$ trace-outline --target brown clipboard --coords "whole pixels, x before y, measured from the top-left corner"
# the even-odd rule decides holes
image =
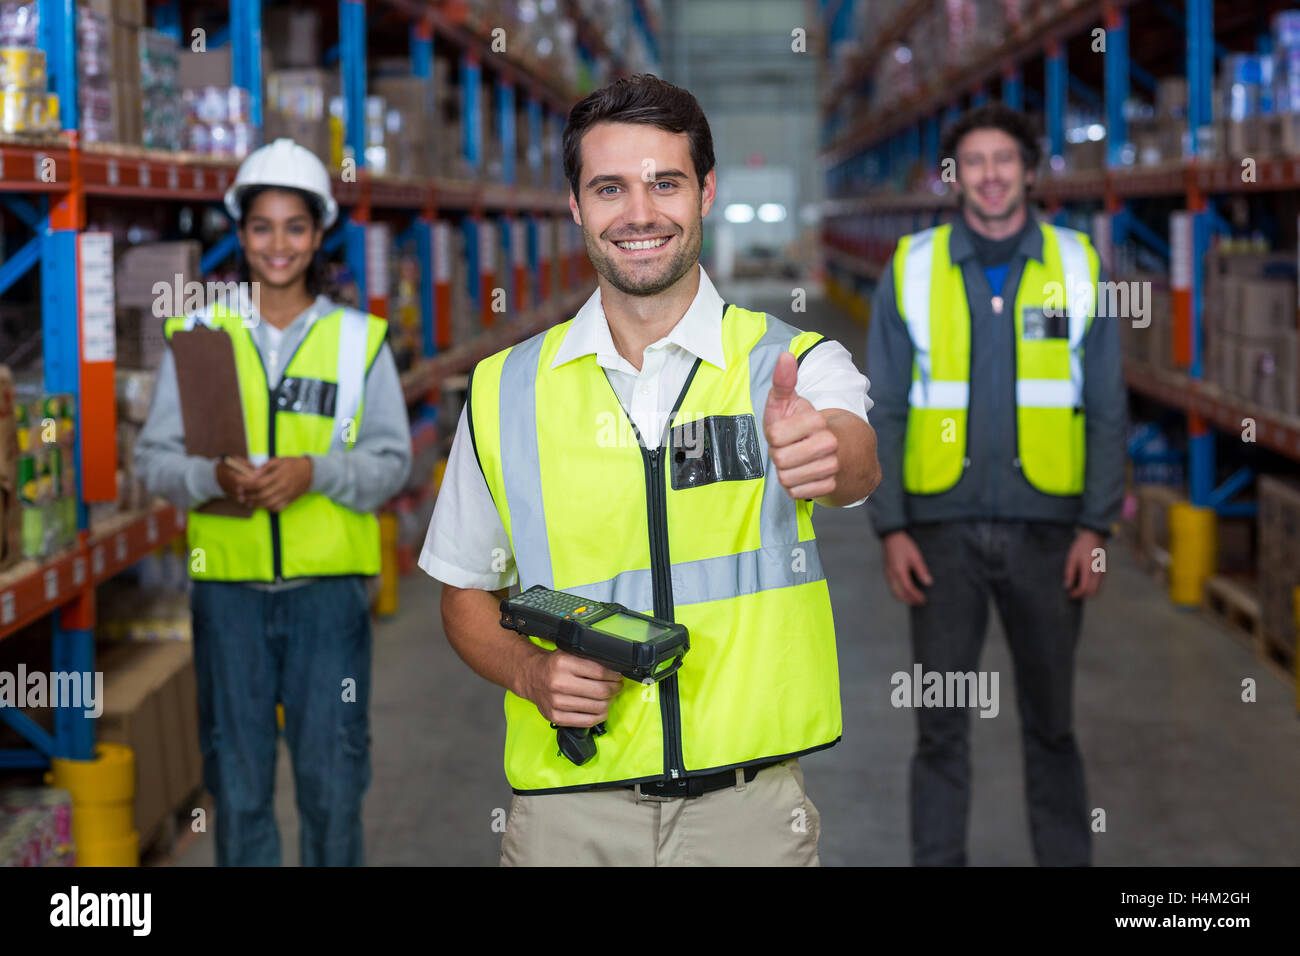
[[[170,339],[179,391],[187,455],[218,459],[228,455],[247,458],[247,438],[232,341],[227,331],[197,324],[193,329],[174,333]],[[213,499],[196,509],[199,513],[250,518],[255,510],[224,497]]]

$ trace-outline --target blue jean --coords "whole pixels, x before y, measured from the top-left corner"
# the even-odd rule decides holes
[[[191,600],[199,707],[199,733],[204,782],[215,802],[216,864],[278,866],[281,862],[280,838],[273,810],[278,740],[276,703],[284,704],[286,738],[291,754],[300,822],[300,861],[303,866],[363,864],[361,801],[370,780],[368,716],[372,638],[364,582],[359,576],[322,579],[283,591],[265,591],[233,582],[195,581]]]

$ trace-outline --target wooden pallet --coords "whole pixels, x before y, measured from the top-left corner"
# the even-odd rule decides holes
[[[1263,627],[1259,601],[1247,581],[1215,575],[1205,582],[1203,611],[1237,635],[1253,650],[1258,658],[1275,668],[1286,680],[1295,679],[1294,651],[1271,638]]]

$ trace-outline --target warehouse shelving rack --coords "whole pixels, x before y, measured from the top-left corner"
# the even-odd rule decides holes
[[[94,669],[95,587],[183,532],[185,514],[163,503],[90,526],[88,503],[116,499],[116,417],[113,361],[88,361],[83,346],[79,248],[86,226],[86,202],[98,197],[216,204],[234,178],[237,163],[131,147],[127,150],[79,145],[75,33],[76,0],[40,0],[41,34],[53,91],[60,97],[62,134],[45,140],[0,140],[0,204],[34,232],[34,237],[0,265],[0,295],[39,263],[45,390],[73,394],[77,408],[77,543],[45,560],[26,560],[0,574],[0,640],[46,616],[51,620],[53,668],[88,673]],[[373,175],[366,169],[363,124],[352,123],[345,134],[358,170],[354,180],[332,183],[344,216],[325,241],[329,251],[340,247],[371,311],[387,315],[385,297],[367,294],[367,229],[380,215],[405,223],[397,238],[414,240],[421,269],[422,357],[403,377],[403,389],[411,403],[436,394],[443,379],[466,372],[480,358],[573,314],[592,275],[571,228],[561,250],[563,289],[552,289],[539,228],[540,217],[569,211],[557,162],[547,188],[518,186],[514,175],[515,95],[524,96],[531,143],[541,143],[543,130],[561,122],[577,95],[513,56],[491,52],[490,39],[467,28],[451,4],[405,0],[371,0],[371,5],[404,13],[409,20],[412,73],[431,77],[435,43],[446,46],[460,70],[463,116],[476,117],[483,63],[490,63],[496,100],[495,121],[505,146],[506,174],[502,183],[437,178],[408,180]],[[497,278],[486,274],[468,291],[484,319],[482,332],[466,343],[452,342],[445,277],[437,274],[436,224],[443,213],[461,214],[472,276],[478,275],[479,230],[495,215],[508,225],[497,232],[513,274],[501,278],[515,307],[514,319],[494,326],[486,299]],[[32,746],[0,751],[0,769],[44,768],[51,758],[89,760],[94,754],[94,726],[79,708],[55,708],[52,734],[16,708],[0,708],[0,717]],[[255,124],[262,121],[261,0],[229,0],[233,83],[249,90]],[[343,77],[349,117],[364,116],[367,8],[366,0],[338,0]],[[237,251],[233,229],[203,253],[200,271],[207,274]],[[153,3],[154,27],[180,38],[180,3]],[[599,36],[570,2],[591,56],[608,56],[621,72],[622,57],[598,46]],[[658,24],[643,2],[637,0],[636,24],[657,58]],[[467,121],[463,152],[473,165],[482,158],[482,129]],[[533,149],[528,161],[540,167],[541,152]]]
[[[1292,460],[1300,462],[1300,419],[1250,404],[1204,380],[1202,370],[1204,259],[1212,234],[1221,224],[1210,202],[1217,195],[1300,189],[1300,159],[1258,159],[1255,182],[1243,182],[1239,163],[1203,160],[1196,131],[1210,124],[1215,44],[1213,0],[1187,0],[1185,17],[1163,4],[1152,4],[1182,32],[1189,92],[1189,158],[1157,167],[1123,167],[1120,154],[1127,127],[1123,107],[1138,69],[1130,60],[1128,26],[1130,0],[1061,0],[1036,6],[1035,19],[968,68],[947,72],[911,99],[882,112],[867,114],[844,130],[829,129],[821,154],[827,177],[829,199],[824,208],[823,253],[829,269],[852,286],[873,286],[900,236],[938,223],[955,205],[951,197],[929,194],[863,193],[855,185],[872,178],[885,178],[919,159],[937,167],[939,123],[954,116],[965,96],[975,103],[999,77],[1004,101],[1020,107],[1024,93],[1023,64],[1040,56],[1043,60],[1045,114],[1050,157],[1064,156],[1066,93],[1081,86],[1066,67],[1065,42],[1100,25],[1105,29],[1103,106],[1109,135],[1105,170],[1041,176],[1034,190],[1053,220],[1064,221],[1066,205],[1078,202],[1099,203],[1104,212],[1094,237],[1104,255],[1131,235],[1165,255],[1179,257],[1190,277],[1188,290],[1174,293],[1174,357],[1189,368],[1184,375],[1126,362],[1125,379],[1129,387],[1187,416],[1189,500],[1225,515],[1253,514],[1253,506],[1229,500],[1254,479],[1249,469],[1241,469],[1216,486],[1215,428],[1239,433],[1244,417],[1256,420],[1258,443]],[[908,0],[827,89],[821,105],[827,112],[866,80],[873,64],[914,25],[934,0]],[[1182,196],[1187,214],[1172,245],[1140,221],[1127,206],[1128,199]],[[855,0],[818,0],[815,10],[829,47],[850,35]]]

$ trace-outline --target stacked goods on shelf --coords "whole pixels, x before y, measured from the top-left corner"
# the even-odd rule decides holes
[[[1281,155],[1300,155],[1300,10],[1284,10],[1275,15],[1273,22],[1273,40],[1275,52],[1273,101],[1276,113],[1271,140],[1277,153]]]
[[[474,173],[464,154],[464,141],[465,131],[462,113],[461,77],[459,72],[447,58],[437,58],[435,62],[435,117],[437,133],[434,139],[436,174],[443,177],[466,180],[473,178]]]
[[[0,364],[0,568],[7,568],[22,557],[22,511],[18,495],[18,445],[14,382],[10,368]]]
[[[259,144],[256,128],[251,125],[251,96],[248,90],[233,85],[231,50],[229,45],[202,51],[183,50],[180,54],[178,76],[186,111],[186,149],[196,153],[240,160]],[[272,74],[269,49],[264,46],[262,61],[264,79]],[[264,24],[264,36],[278,35],[267,32]]]
[[[96,518],[101,518],[112,510],[133,510],[145,507],[150,499],[142,479],[134,473],[134,448],[147,417],[156,379],[156,372],[137,369],[118,368],[115,372],[117,423],[118,498],[113,509],[102,507],[97,511]]]
[[[77,98],[79,113],[79,125],[82,141],[87,143],[115,141],[119,133],[115,120],[114,97],[112,85],[112,26],[110,17],[80,5],[77,9],[77,48],[78,70]]]
[[[436,175],[436,153],[429,145],[440,135],[434,122],[434,89],[431,80],[410,75],[409,64],[405,64],[404,75],[374,77],[368,87],[386,106],[383,128],[386,151],[386,172],[406,177],[423,177]]]
[[[1258,483],[1259,519],[1258,579],[1262,628],[1268,641],[1294,658],[1297,643],[1296,594],[1300,586],[1300,484],[1273,476],[1261,476]]]
[[[104,710],[97,722],[97,741],[126,745],[133,751],[135,770],[134,824],[144,847],[159,830],[166,817],[191,797],[201,782],[201,757],[198,747],[197,690],[190,642],[188,641],[127,642],[102,646],[96,660],[104,673]]]
[[[105,2],[97,5],[99,13],[110,18],[111,58],[113,69],[111,84],[115,130],[114,140],[119,143],[137,145],[143,141],[142,75],[140,32],[144,21],[143,2],[128,0],[122,3]]]
[[[72,830],[72,803],[70,794],[65,790],[43,787],[16,787],[0,790],[0,867],[19,867],[74,866],[76,862]]]
[[[341,80],[337,70],[309,69],[277,70],[267,77],[267,92],[264,108],[264,138],[268,143],[282,137],[290,138],[314,153],[324,162],[338,170],[342,160],[342,115],[333,115],[332,103],[341,105]]]
[[[1222,58],[1216,104],[1228,156],[1233,159],[1300,155],[1300,11],[1286,10],[1275,15],[1272,22],[1271,54],[1231,54]]]
[[[38,384],[20,383],[14,386],[13,419],[16,447],[16,486],[21,530],[21,552],[25,558],[44,558],[75,541],[77,489],[75,466],[75,403],[69,394],[46,394]]]
[[[184,142],[186,116],[179,83],[180,46],[177,40],[156,30],[141,28],[138,33],[142,114],[141,143],[147,147],[173,151],[181,150]]]
[[[112,642],[190,641],[192,637],[191,615],[189,608],[189,581],[186,548],[183,537],[178,537],[169,544],[148,555],[127,572],[110,579],[99,586],[96,597],[97,619],[95,631],[97,638]]]
[[[148,412],[156,371],[165,349],[164,319],[187,312],[188,285],[201,279],[200,263],[201,247],[197,241],[141,243],[124,248],[115,266],[117,402],[118,509],[131,510],[145,507],[150,500],[143,483],[134,472],[134,448]],[[167,290],[160,295],[154,287],[163,282]],[[98,517],[110,509],[100,507]]]
[[[0,132],[7,134],[46,135],[58,128],[58,98],[47,92],[46,56],[43,50],[37,48],[38,24],[37,4],[33,3],[0,3]]]
[[[317,10],[275,6],[267,6],[263,13],[263,38],[274,38],[274,43],[266,43],[267,48],[274,47],[275,66],[279,69],[313,68],[320,64],[322,56],[320,18]]]
[[[1149,284],[1151,291],[1151,306],[1150,323],[1144,327],[1135,326],[1133,320],[1119,319],[1121,349],[1125,361],[1168,368],[1172,366],[1172,321],[1168,275],[1136,272],[1127,276],[1130,281]],[[1157,298],[1160,299],[1158,316]]]
[[[422,317],[419,298],[421,287],[420,264],[415,255],[406,250],[392,259],[394,274],[390,286],[395,290],[389,301],[388,318],[388,339],[399,373],[410,368],[422,351]]]
[[[1128,162],[1147,166],[1181,160],[1186,153],[1185,138],[1187,126],[1188,88],[1185,77],[1168,77],[1157,82],[1154,108],[1142,107],[1134,109],[1127,120],[1131,149],[1126,149],[1124,157]],[[1205,155],[1206,143],[1201,143],[1201,154]]]
[[[245,89],[231,86],[208,86],[197,89],[186,89],[183,95],[186,108],[186,149],[198,154],[241,160],[256,147],[257,131],[251,123],[251,97]]]
[[[1293,416],[1300,413],[1300,332],[1297,321],[1297,288],[1294,253],[1269,253],[1241,250],[1236,242],[1224,241],[1206,255],[1206,284],[1204,322],[1206,378],[1228,393],[1270,410]]]

